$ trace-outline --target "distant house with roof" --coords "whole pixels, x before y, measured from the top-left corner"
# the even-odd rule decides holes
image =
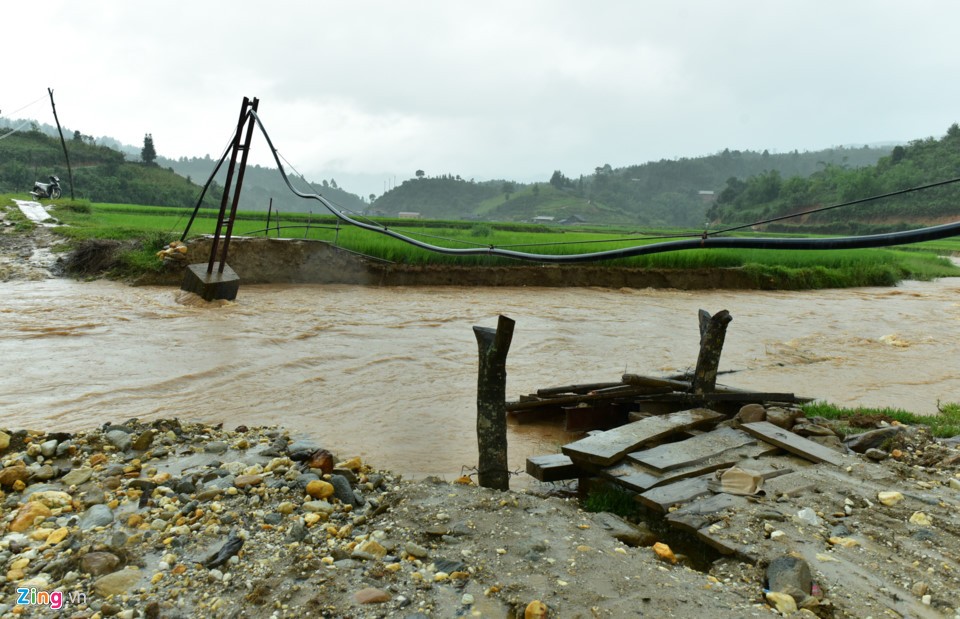
[[[566,225],[587,223],[585,219],[575,214],[573,214],[559,221],[558,223]]]
[[[551,216],[536,216],[531,219],[532,223],[539,223],[543,224],[552,223],[555,221],[555,217]]]

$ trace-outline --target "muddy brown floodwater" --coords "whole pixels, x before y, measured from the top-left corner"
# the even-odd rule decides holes
[[[414,475],[454,475],[476,463],[475,408],[477,349],[471,326],[494,326],[500,312],[518,321],[508,361],[508,399],[550,385],[617,380],[623,372],[660,374],[690,369],[698,351],[697,309],[729,309],[732,317],[720,370],[738,370],[721,381],[738,387],[793,392],[839,404],[900,407],[921,413],[934,413],[938,402],[960,401],[960,279],[905,283],[897,288],[780,292],[435,287],[383,288],[336,285],[242,286],[237,302],[207,305],[168,287],[133,288],[117,283],[52,279],[38,282],[14,281],[0,284],[0,411],[3,427],[76,430],[135,417],[146,419],[175,416],[232,426],[281,424],[320,440],[343,456],[360,455],[372,465]],[[570,438],[557,428],[512,425],[509,436],[511,467],[522,470],[526,456],[553,452]]]

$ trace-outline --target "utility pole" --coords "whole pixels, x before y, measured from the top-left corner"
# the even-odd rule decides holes
[[[70,163],[66,145],[62,130],[58,118],[53,97],[53,90],[48,87],[48,91],[55,120],[57,126],[61,141],[68,169],[68,173],[70,185],[71,200],[75,200],[72,173],[72,169]]]

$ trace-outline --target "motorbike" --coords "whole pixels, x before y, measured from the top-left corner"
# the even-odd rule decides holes
[[[61,197],[62,193],[61,188],[59,183],[60,179],[55,176],[50,176],[49,179],[52,182],[48,183],[35,182],[33,189],[30,193],[32,195],[37,199],[57,199]]]

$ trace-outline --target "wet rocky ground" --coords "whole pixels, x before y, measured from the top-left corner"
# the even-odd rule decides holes
[[[61,271],[58,261],[59,256],[51,251],[54,246],[63,242],[48,227],[34,226],[29,229],[18,229],[18,224],[26,220],[15,206],[9,205],[0,210],[0,281],[17,280],[38,280],[50,278]]]
[[[280,428],[225,429],[170,420],[142,424],[134,420],[79,434],[7,431],[0,435],[0,506],[0,616],[50,617],[51,604],[18,604],[18,589],[60,594],[69,617],[391,617],[522,616],[532,602],[542,602],[552,617],[697,616],[741,617],[769,615],[760,586],[735,563],[720,563],[711,575],[659,559],[649,547],[655,540],[649,530],[607,514],[583,513],[575,500],[476,488],[468,479],[404,481],[388,472],[372,470],[357,458],[340,459],[315,441],[293,438]]]
[[[475,487],[469,479],[405,481],[313,440],[294,437],[279,427],[225,429],[167,419],[146,424],[133,420],[78,434],[6,430],[0,436],[0,617],[51,617],[52,604],[18,604],[20,590],[59,594],[68,617],[523,617],[778,617],[775,599],[766,597],[767,568],[713,556],[693,569],[694,560],[655,544],[669,542],[645,524],[630,523],[611,514],[582,512],[576,499],[522,492],[499,492]],[[945,515],[960,504],[956,449],[921,434],[916,446],[905,444],[883,461],[915,490],[917,483],[940,490],[942,499],[918,525],[916,516],[891,517],[878,500],[872,510],[883,517],[886,531],[848,531],[848,537],[871,535],[877,576],[910,590],[933,617],[955,614],[958,540]],[[865,613],[855,592],[844,591],[839,576],[818,569],[810,574],[819,597],[791,617],[899,617],[889,606]],[[896,543],[899,536],[916,536],[919,529],[926,531],[920,554],[904,556]],[[824,555],[830,554],[828,522],[807,526],[807,538],[824,537]],[[760,523],[755,534],[769,537]],[[858,503],[858,515],[871,510]],[[548,614],[535,614],[541,603]]]

